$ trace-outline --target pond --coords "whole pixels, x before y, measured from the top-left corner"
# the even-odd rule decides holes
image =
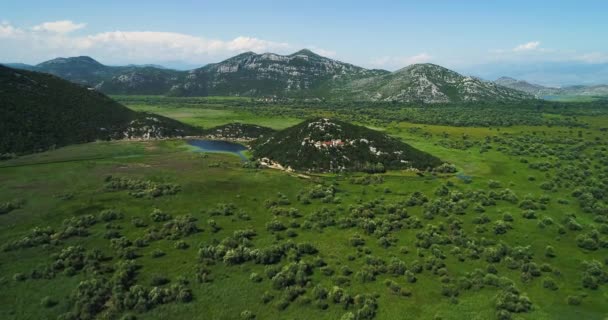
[[[244,162],[248,159],[242,152],[248,149],[244,145],[227,141],[217,140],[193,139],[186,142],[190,145],[196,147],[202,152],[216,152],[231,153],[236,155],[240,157]]]

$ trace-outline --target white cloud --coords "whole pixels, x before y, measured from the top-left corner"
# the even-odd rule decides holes
[[[80,38],[74,38],[73,42],[77,47],[107,55],[121,53],[135,59],[163,61],[179,59],[189,61],[197,61],[203,56],[213,56],[225,54],[240,53],[246,51],[253,51],[260,52],[285,49],[290,47],[287,43],[274,42],[250,37],[240,36],[228,41],[209,39],[178,33],[142,31],[132,32],[115,31],[95,34]]]
[[[422,53],[412,56],[401,57],[389,56],[385,56],[373,59],[370,64],[374,67],[394,69],[397,68],[402,68],[412,64],[423,63],[428,62],[434,58],[427,53]]]
[[[603,63],[608,63],[608,54],[606,53],[596,52],[592,52],[575,57],[575,61],[576,60],[592,64]]]
[[[540,49],[540,44],[542,44],[538,41],[532,41],[524,44],[520,44],[511,50],[515,52],[532,51]]]
[[[301,48],[288,43],[273,41],[247,36],[239,36],[232,39],[215,39],[180,33],[149,31],[112,31],[81,35],[74,34],[71,32],[84,28],[86,24],[63,20],[64,21],[47,22],[28,28],[20,29],[6,22],[0,24],[0,45],[3,49],[0,53],[0,61],[19,61],[31,63],[38,62],[60,56],[89,55],[105,63],[115,64],[130,63],[159,63],[173,61],[180,61],[192,64],[203,64],[220,60],[245,51],[286,53],[290,53]],[[335,52],[312,46],[308,46],[321,55],[334,56]]]
[[[32,27],[32,31],[45,32],[51,32],[55,33],[66,34],[83,28],[87,25],[83,23],[75,23],[69,20],[60,20],[62,21],[46,22]]]
[[[11,25],[7,22],[3,21],[0,25],[0,39],[5,38],[13,38],[18,36],[22,34],[24,32],[23,31]]]

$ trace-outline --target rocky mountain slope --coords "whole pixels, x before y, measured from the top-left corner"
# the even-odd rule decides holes
[[[167,69],[158,66],[146,65],[140,66],[136,65],[122,66],[107,66],[102,64],[90,57],[84,56],[78,56],[80,57],[58,58],[44,62],[34,66],[22,64],[7,64],[6,66],[15,68],[52,74],[75,83],[82,84],[108,94],[135,94],[154,95],[165,94],[175,85],[185,77],[186,73],[179,71]]]
[[[461,75],[453,71],[434,64],[415,64],[389,74],[353,81],[346,88],[338,90],[345,95],[352,95],[359,100],[388,101],[438,103],[470,101],[515,101],[533,98],[530,95],[475,78]]]
[[[121,105],[98,91],[43,73],[20,70],[0,66],[0,154],[11,153],[21,154],[41,151],[70,144],[112,139],[149,139],[199,134],[200,130],[161,116],[135,112]]]
[[[528,93],[537,97],[541,97],[548,94],[552,94],[550,93],[559,90],[556,88],[545,87],[537,84],[533,84],[522,80],[518,80],[513,78],[507,77],[502,77],[494,81],[496,84],[516,90]]]
[[[423,170],[436,167],[443,164],[438,158],[416,149],[401,141],[374,130],[332,119],[319,118],[306,121],[278,132],[268,137],[256,140],[252,145],[254,157],[266,163],[278,164],[284,167],[302,171],[318,171],[322,172],[353,171],[382,172],[386,169],[403,169],[412,168]]]
[[[199,69],[190,71],[183,84],[173,88],[171,94],[191,96],[202,95],[221,95],[266,96],[272,95],[283,96],[318,97],[326,96],[329,88],[336,87],[353,80],[389,73],[382,70],[370,70],[320,56],[308,50],[301,50],[290,55],[281,55],[270,53],[258,54],[247,52],[236,56],[216,64],[211,64]]]
[[[547,96],[608,96],[608,85],[601,85],[585,86],[581,85],[561,87],[562,88],[547,87],[508,77],[502,77],[493,82],[499,85],[524,92],[531,94],[539,98]]]
[[[232,96],[309,98],[349,100],[419,102],[435,103],[488,100],[493,101],[513,101],[532,98],[531,96],[493,83],[462,75],[437,65],[427,64],[413,65],[391,73],[385,70],[372,70],[320,56],[309,50],[301,50],[288,56],[271,53],[258,54],[247,52],[220,62],[189,71],[179,71],[149,66],[130,66],[118,67],[106,66],[89,57],[59,58],[33,66],[34,70],[53,74],[76,83],[85,84],[107,94],[138,94],[184,96]]]

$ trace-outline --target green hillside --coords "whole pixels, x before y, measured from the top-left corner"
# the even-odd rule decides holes
[[[253,148],[254,157],[261,159],[266,158],[283,166],[302,171],[355,171],[382,172],[387,169],[402,169],[413,168],[421,170],[430,169],[441,165],[441,161],[436,157],[416,149],[396,139],[379,132],[363,127],[336,120],[318,118],[303,122],[295,126],[282,130],[267,138],[263,138],[255,142]]]
[[[155,138],[196,134],[199,130],[170,119],[155,115],[135,112],[123,106],[99,92],[47,74],[13,69],[0,66],[0,154],[9,153],[30,153],[71,144],[102,140],[129,138]]]
[[[476,78],[464,76],[446,68],[432,64],[415,64],[394,72],[376,77],[353,81],[340,90],[343,96],[357,100],[414,102],[437,103],[483,101],[519,101],[533,98],[533,96],[517,90],[506,88],[490,82],[486,82]]]

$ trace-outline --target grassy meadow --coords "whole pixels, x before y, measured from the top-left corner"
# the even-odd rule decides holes
[[[457,173],[423,173],[395,171],[372,175],[359,173],[299,175],[276,170],[256,168],[233,155],[195,152],[182,140],[97,142],[67,147],[0,162],[0,203],[10,210],[0,216],[0,283],[0,319],[57,319],[86,318],[84,310],[95,311],[91,317],[115,319],[574,319],[606,319],[608,315],[608,217],[601,187],[606,178],[607,135],[601,128],[608,122],[607,116],[579,118],[587,127],[543,126],[459,127],[401,122],[384,123],[360,121],[457,166]],[[223,106],[223,98],[210,99],[199,105],[184,105],[168,98],[151,104],[122,102],[134,110],[155,113],[205,128],[237,121],[282,129],[305,119],[293,114],[271,116]],[[121,285],[116,284],[120,261],[131,260],[137,267]],[[114,284],[113,289],[88,290],[81,284],[94,278]],[[154,289],[176,287],[178,298],[152,299]],[[123,308],[115,307],[119,297],[136,301]],[[85,254],[65,254],[68,247],[81,247]],[[87,216],[96,222],[69,221]],[[52,230],[42,234],[31,230],[47,227]],[[251,229],[256,235],[236,236]],[[599,267],[584,264],[599,261]]]

